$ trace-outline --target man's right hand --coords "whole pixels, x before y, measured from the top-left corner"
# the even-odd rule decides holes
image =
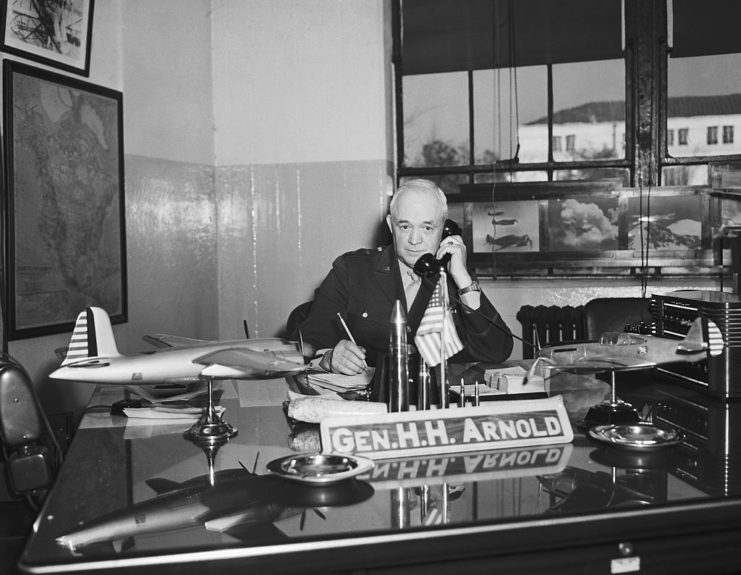
[[[365,350],[349,340],[342,340],[337,343],[333,349],[324,355],[319,366],[328,371],[348,375],[354,375],[363,372],[367,367],[365,360]]]

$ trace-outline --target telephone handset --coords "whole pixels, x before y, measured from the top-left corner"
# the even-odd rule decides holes
[[[436,260],[433,254],[427,253],[419,258],[415,264],[413,270],[417,275],[426,276],[438,273],[446,267],[451,258],[451,254],[445,254],[440,260]],[[457,223],[451,219],[447,219],[444,224],[441,239],[451,236],[457,235],[461,235],[461,230]]]

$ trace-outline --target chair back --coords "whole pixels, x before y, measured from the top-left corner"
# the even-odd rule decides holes
[[[289,339],[296,339],[298,336],[297,332],[298,328],[308,316],[313,302],[311,301],[300,304],[292,310],[288,317],[286,324],[285,337]]]
[[[649,299],[643,298],[618,297],[614,298],[596,298],[589,301],[584,306],[585,335],[587,339],[596,340],[605,332],[621,332],[626,331],[626,326],[635,326],[642,323],[650,326],[653,319],[649,311]]]
[[[6,454],[6,472],[8,484],[12,491],[20,495],[42,496],[53,481],[56,466],[54,456],[46,446],[39,443],[42,436],[51,436],[51,441],[56,442],[55,438],[33,387],[31,379],[24,368],[7,355],[0,353],[0,438]],[[61,458],[60,447],[55,442],[57,458]]]

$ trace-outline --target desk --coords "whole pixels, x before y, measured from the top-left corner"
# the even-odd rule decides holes
[[[124,418],[101,413],[86,415],[70,446],[65,462],[22,554],[20,568],[27,573],[271,573],[619,573],[695,573],[737,572],[741,566],[737,545],[741,539],[741,483],[737,474],[738,456],[734,449],[739,407],[703,404],[702,397],[653,380],[650,374],[624,392],[645,413],[679,423],[692,431],[686,444],[651,454],[605,449],[575,428],[576,440],[566,445],[381,462],[367,476],[332,487],[305,487],[265,474],[268,461],[292,453],[291,446],[297,440],[278,401],[252,406],[235,392],[221,397],[226,419],[239,433],[214,454],[211,475],[207,454],[181,436],[187,425],[133,425]],[[55,541],[59,536],[107,516],[110,521],[99,529],[112,533],[123,525],[129,531],[71,550]],[[247,389],[253,382],[224,383],[231,391]],[[285,381],[259,382],[271,386],[281,397]],[[682,401],[693,407],[683,414]]]

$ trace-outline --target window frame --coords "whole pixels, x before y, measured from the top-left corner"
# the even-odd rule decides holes
[[[734,134],[735,130],[733,125],[723,125],[722,142],[724,144],[734,144]]]
[[[718,137],[718,126],[707,126],[706,131],[707,131],[706,140],[707,145],[718,145],[719,142]]]

